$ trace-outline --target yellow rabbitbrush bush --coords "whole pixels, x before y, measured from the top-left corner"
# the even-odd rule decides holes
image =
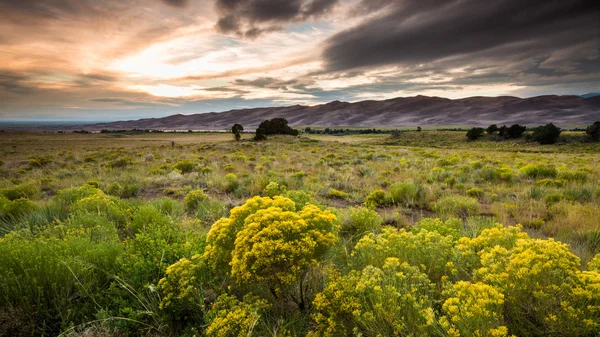
[[[444,316],[439,320],[449,336],[465,336],[498,337],[507,336],[508,330],[504,324],[502,310],[504,302],[504,295],[492,286],[482,283],[473,283],[460,281],[444,292],[446,299],[443,304],[442,309]]]
[[[260,323],[262,314],[271,306],[264,300],[262,300],[253,295],[246,295],[241,302],[234,296],[223,293],[217,300],[207,314],[208,325],[205,332],[206,337],[247,337],[255,335],[254,331]]]
[[[312,337],[349,336],[427,336],[432,335],[438,326],[433,308],[433,301],[429,295],[432,291],[432,285],[425,274],[416,268],[395,258],[390,258],[385,261],[382,268],[368,266],[361,271],[351,271],[347,276],[334,276],[322,293],[318,294],[313,303],[316,309],[314,317],[316,325],[315,330],[308,335]]]
[[[265,197],[254,197],[241,206],[232,209],[230,217],[221,219],[213,225],[207,236],[207,245],[204,255],[213,270],[230,274],[237,283],[268,283],[271,288],[278,291],[293,284],[302,272],[322,259],[327,251],[337,240],[338,225],[336,216],[328,211],[324,211],[313,205],[307,205],[297,213],[295,203],[290,199],[277,196],[273,198]]]
[[[266,209],[260,210],[246,218],[243,229],[237,234],[231,263],[232,269],[232,277],[240,283],[269,283],[277,292],[293,284],[302,272],[322,259],[328,250],[337,240],[336,234],[338,229],[336,216],[328,211],[323,211],[312,205],[307,205],[298,213],[291,211],[285,211],[277,207],[270,207]]]
[[[222,271],[229,275],[231,269],[230,264],[237,234],[243,227],[246,218],[250,215],[261,209],[265,209],[271,207],[275,207],[285,211],[295,211],[295,205],[291,200],[277,196],[273,198],[257,196],[246,201],[243,205],[233,208],[230,212],[229,218],[222,218],[213,224],[206,237],[207,245],[205,249],[204,255],[210,263],[210,266],[213,271]]]
[[[414,233],[403,229],[399,230],[391,227],[385,227],[380,234],[369,233],[359,240],[351,257],[351,266],[356,269],[360,269],[370,265],[380,267],[387,258],[393,257],[418,268],[427,275],[432,282],[439,283],[444,276],[451,277],[457,272],[452,261],[456,259],[454,238],[450,235],[444,235],[436,231],[421,229]]]
[[[546,240],[519,238],[512,248],[496,245],[480,252],[481,266],[474,274],[474,280],[483,282],[501,290],[505,297],[504,314],[507,319],[510,333],[520,336],[528,336],[534,331],[543,331],[549,335],[571,336],[592,335],[599,332],[597,321],[600,317],[600,294],[592,291],[598,288],[600,279],[597,273],[589,272],[582,274],[578,257],[570,252],[567,245],[550,239]]]

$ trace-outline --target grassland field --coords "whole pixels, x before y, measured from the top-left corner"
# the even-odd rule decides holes
[[[425,130],[391,135],[327,135],[275,136],[257,143],[247,133],[237,142],[231,134],[145,133],[86,134],[0,133],[0,336],[359,336],[600,336],[600,144],[586,142],[584,132],[564,132],[556,145],[540,145],[523,139],[496,141],[488,137],[469,142],[463,132]]]

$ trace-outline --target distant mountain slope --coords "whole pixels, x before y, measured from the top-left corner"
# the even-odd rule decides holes
[[[175,115],[167,117],[105,123],[68,128],[73,129],[81,128],[89,130],[145,129],[182,130],[192,129],[197,130],[224,129],[229,128],[235,123],[240,123],[248,130],[255,128],[264,120],[279,117],[287,118],[292,126],[367,127],[431,126],[472,125],[486,126],[490,124],[514,124],[537,125],[551,122],[557,124],[588,124],[600,119],[600,96],[585,98],[578,96],[560,96],[551,95],[528,98],[505,97],[473,97],[453,100],[444,98],[421,96],[391,99],[382,101],[364,101],[353,103],[336,101],[316,106],[300,106],[274,107],[234,110],[218,113],[207,113],[188,115]]]
[[[584,98],[589,98],[593,97],[600,96],[600,93],[588,93],[580,96]]]

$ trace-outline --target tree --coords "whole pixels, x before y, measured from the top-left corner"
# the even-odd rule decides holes
[[[235,137],[235,139],[239,141],[241,138],[241,133],[244,129],[242,125],[235,123],[237,124],[234,124],[231,130]]]
[[[419,125],[417,128],[417,132],[421,132],[422,130],[422,129]]]
[[[534,128],[532,136],[533,139],[541,144],[555,144],[561,133],[562,130],[551,123],[547,124],[547,125]]]
[[[510,139],[515,139],[521,137],[524,132],[526,131],[526,127],[518,124],[513,124],[515,125],[511,125],[506,131],[506,133],[504,136],[505,138]]]
[[[259,127],[258,129],[257,127],[255,138],[254,136],[254,140],[258,141],[265,140],[267,139],[266,134],[266,130],[263,128]]]
[[[470,140],[475,140],[482,136],[484,132],[484,128],[474,127],[471,129],[467,131],[466,135]]]
[[[507,130],[509,129],[505,125],[499,128],[498,129],[498,135],[503,138],[507,138]]]
[[[267,135],[277,135],[275,134],[290,135],[296,136],[300,133],[298,131],[288,126],[288,121],[284,118],[275,118],[270,120],[266,120],[261,123],[258,128],[260,129],[264,129],[264,134]]]
[[[489,135],[493,135],[494,133],[499,131],[499,129],[497,125],[496,124],[492,124],[486,129],[486,133]]]
[[[596,142],[600,141],[600,121],[596,121],[586,129],[586,134],[590,137],[592,141],[596,141]]]

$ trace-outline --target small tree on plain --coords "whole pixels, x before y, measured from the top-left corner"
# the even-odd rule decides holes
[[[562,130],[551,123],[543,126],[536,127],[533,131],[532,138],[541,144],[555,144],[558,139],[562,131]]]
[[[231,130],[234,135],[235,138],[238,142],[241,138],[241,131],[242,133],[244,129],[242,125],[238,124],[234,124]]]
[[[471,140],[475,140],[479,138],[483,135],[485,129],[477,127],[473,127],[473,128],[467,131],[466,136]]]

